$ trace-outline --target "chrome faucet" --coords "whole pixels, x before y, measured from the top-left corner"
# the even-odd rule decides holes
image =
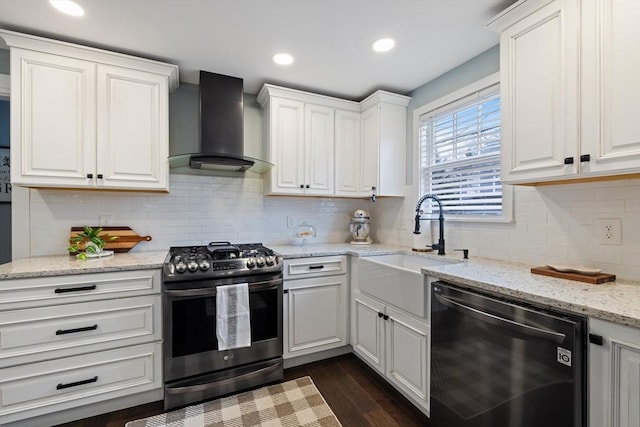
[[[414,234],[421,234],[420,229],[420,209],[423,203],[427,199],[433,199],[438,205],[439,211],[439,215],[438,219],[439,223],[439,235],[438,244],[431,245],[431,249],[438,250],[438,255],[445,255],[444,225],[444,218],[442,204],[441,200],[436,196],[432,194],[428,194],[421,197],[417,203],[416,208],[415,223]]]

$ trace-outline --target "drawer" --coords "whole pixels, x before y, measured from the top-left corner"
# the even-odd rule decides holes
[[[0,310],[4,310],[89,301],[102,299],[117,298],[157,293],[161,293],[161,270],[140,270],[91,274],[68,275],[21,279],[13,279],[0,281]]]
[[[87,352],[155,341],[162,339],[161,314],[161,295],[156,295],[46,307],[0,312],[0,367],[4,367],[77,354],[81,351]]]
[[[329,256],[325,257],[316,257],[292,259],[285,259],[284,264],[284,279],[296,279],[346,274],[347,270],[346,256]]]
[[[161,364],[161,343],[155,343],[87,354],[3,369],[0,379],[0,425],[53,412],[147,391],[162,387]]]

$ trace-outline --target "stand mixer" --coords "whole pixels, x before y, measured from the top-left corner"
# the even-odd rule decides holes
[[[370,229],[369,214],[366,210],[358,209],[354,213],[349,225],[350,229],[353,239],[350,243],[353,245],[368,245],[372,243],[372,241],[369,237]]]

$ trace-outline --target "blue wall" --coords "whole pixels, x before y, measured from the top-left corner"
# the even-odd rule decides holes
[[[414,110],[474,82],[499,71],[499,44],[471,59],[457,67],[419,87],[408,94],[412,99],[408,106],[407,117],[407,185],[413,184],[414,178],[413,168],[415,163],[413,157],[414,130],[413,119]]]

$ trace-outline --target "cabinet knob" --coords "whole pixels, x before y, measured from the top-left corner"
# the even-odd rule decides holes
[[[89,179],[92,179],[93,178],[93,174],[92,173],[89,173],[85,176]]]
[[[584,154],[580,156],[580,162],[589,162],[590,160],[590,154]]]
[[[310,187],[310,185],[308,184],[305,186],[308,190]]]
[[[564,163],[565,165],[569,165],[574,163],[574,161],[573,157],[568,157],[564,158]]]
[[[300,184],[300,188],[304,188],[304,185],[302,184]]]
[[[103,174],[97,174],[97,179],[103,179]]]
[[[384,320],[388,320],[389,318],[389,316],[385,314],[386,315],[383,315]]]
[[[381,318],[385,315],[381,312],[378,312],[378,317]]]

